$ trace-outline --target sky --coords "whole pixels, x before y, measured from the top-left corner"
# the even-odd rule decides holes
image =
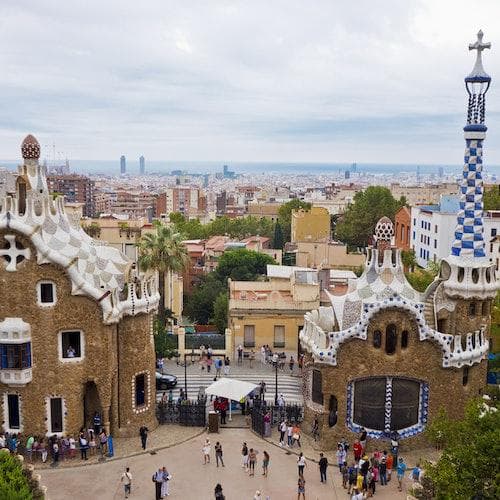
[[[26,133],[33,133],[41,142],[44,157],[97,160],[118,159],[122,153],[131,159],[144,155],[149,160],[343,162],[458,164],[462,163],[466,100],[463,78],[471,71],[476,56],[467,49],[480,27],[493,48],[483,53],[484,67],[494,80],[487,97],[487,140],[484,161],[500,165],[500,0],[427,0],[294,0],[202,1],[180,0],[4,0],[0,1],[0,159],[19,159],[19,145]]]

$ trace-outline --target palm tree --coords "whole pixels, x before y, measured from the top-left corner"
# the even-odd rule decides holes
[[[182,235],[174,230],[174,228],[167,226],[156,219],[153,224],[156,231],[151,233],[144,234],[136,244],[139,250],[139,265],[142,270],[146,271],[151,269],[159,272],[159,285],[160,301],[158,313],[158,319],[163,327],[166,319],[165,298],[165,273],[170,272],[182,272],[187,265],[189,259],[186,247],[182,242]]]

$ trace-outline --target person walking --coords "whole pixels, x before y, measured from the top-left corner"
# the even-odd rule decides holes
[[[357,461],[359,461],[361,457],[363,450],[363,448],[359,441],[359,440],[356,439],[353,445],[354,460]]]
[[[144,425],[140,427],[139,432],[141,440],[141,445],[143,450],[146,450],[146,446],[149,429],[145,426]]]
[[[380,484],[381,486],[386,485],[387,485],[387,451],[384,451],[380,461],[379,468]]]
[[[220,483],[217,483],[214,490],[215,499],[218,500],[225,500],[225,496],[224,496],[222,487]]]
[[[241,344],[237,346],[237,353],[238,365],[241,365],[243,361],[243,348]]]
[[[223,459],[223,453],[222,446],[218,440],[215,445],[215,449],[216,463],[218,468],[219,466],[219,460],[221,463],[223,468],[224,467],[225,467]]]
[[[345,461],[341,469],[342,481],[342,485],[344,489],[347,489],[349,481],[349,469],[346,461]]]
[[[152,480],[155,485],[155,500],[161,500],[161,492],[163,480],[163,470],[160,466],[157,471],[153,474],[152,479]]]
[[[353,488],[355,488],[357,480],[358,473],[358,469],[355,463],[356,462],[352,462],[350,467],[348,469],[348,473],[349,477],[348,482],[348,492],[346,492],[350,495]]]
[[[336,453],[337,462],[339,469],[340,472],[342,467],[342,466],[345,461],[347,457],[346,451],[345,451],[344,447],[340,444],[338,444],[338,447]]]
[[[249,368],[253,368],[253,363],[255,359],[255,352],[252,348],[249,355]]]
[[[401,456],[398,461],[397,468],[398,489],[398,491],[402,492],[403,481],[404,475],[406,471],[407,467],[407,466],[404,462],[404,460]]]
[[[270,458],[269,453],[268,455],[267,451],[264,451],[263,454],[263,461],[262,465],[263,471],[263,476],[267,477],[269,464]]]
[[[242,463],[241,467],[245,469],[246,472],[248,468],[248,450],[247,443],[245,442],[243,442],[242,449],[241,454],[242,452]]]
[[[298,493],[297,500],[301,500],[300,499],[302,495],[302,499],[305,500],[305,481],[304,477],[299,475],[298,482],[297,487],[298,485]]]
[[[328,465],[328,461],[326,457],[325,457],[323,453],[320,453],[319,465],[320,475],[320,482],[322,483],[326,483],[327,481],[326,474]]]
[[[254,476],[255,470],[255,465],[257,457],[257,452],[252,448],[250,448],[248,456],[248,464],[249,474],[250,476]]]
[[[229,376],[230,372],[230,361],[229,357],[226,356],[224,360],[224,374],[225,376]]]
[[[393,455],[389,453],[387,456],[386,465],[387,463],[387,482],[389,482],[391,480],[393,467],[394,465],[394,459]]]
[[[55,439],[53,440],[52,449],[53,461],[51,465],[56,468],[59,464],[59,445],[57,439]]]
[[[101,458],[105,458],[105,455],[107,452],[108,438],[105,430],[103,428],[100,433],[99,436],[100,450],[101,454]]]
[[[88,459],[87,455],[87,451],[89,447],[88,442],[83,432],[81,432],[79,436],[79,446],[82,460],[86,460]]]
[[[95,411],[94,415],[93,420],[94,431],[96,435],[99,435],[101,428],[101,423],[102,421],[99,412]]]
[[[165,466],[163,466],[162,469],[162,481],[161,485],[160,498],[162,499],[169,495],[169,481],[171,480],[171,476],[168,472]]]
[[[204,465],[208,463],[210,463],[210,457],[211,447],[210,440],[207,438],[204,443],[202,449],[203,456],[204,460]]]
[[[288,447],[292,447],[293,427],[290,422],[287,425],[287,445]]]
[[[261,351],[260,349],[261,355],[261,364],[264,365],[266,364],[266,348],[263,346],[261,346]]]
[[[367,432],[365,428],[362,428],[361,430],[361,434],[359,438],[359,442],[362,447],[362,453],[364,454],[366,449],[367,441]]]
[[[306,461],[304,456],[302,452],[299,455],[298,460],[297,458],[298,472],[299,476],[303,476],[304,474],[304,469],[306,466]]]
[[[132,478],[129,467],[126,467],[125,471],[122,475],[121,478],[121,482],[122,482],[124,486],[124,490],[125,498],[128,498],[131,492]]]
[[[219,378],[220,378],[223,364],[222,360],[220,358],[216,358],[215,363],[215,367],[216,371],[215,380]]]
[[[295,423],[295,424],[293,427],[292,441],[292,445],[295,445],[295,443],[297,444],[299,448],[301,448],[300,435],[301,432],[300,427],[298,423]]]
[[[293,356],[293,354],[290,358],[289,363],[290,374],[293,374],[293,370],[295,362]]]
[[[284,420],[280,423],[279,428],[280,433],[279,444],[282,448],[283,447],[285,443],[285,436],[287,429],[287,425],[285,421]]]

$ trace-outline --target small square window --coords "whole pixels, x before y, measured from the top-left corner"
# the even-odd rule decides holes
[[[61,333],[61,356],[64,360],[68,360],[77,359],[82,357],[82,336],[80,331],[65,331]]]
[[[37,287],[38,301],[39,306],[50,306],[56,303],[56,288],[54,283],[46,281],[48,282],[39,282]]]

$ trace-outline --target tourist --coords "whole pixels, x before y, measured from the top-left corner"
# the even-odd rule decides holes
[[[402,491],[403,481],[404,475],[406,471],[407,467],[402,457],[400,457],[398,461],[397,467],[398,491]]]
[[[124,490],[125,498],[128,498],[131,492],[132,478],[129,467],[126,467],[125,471],[122,475],[121,478],[121,482],[122,482],[124,486]]]
[[[249,355],[249,367],[252,368],[253,368],[253,363],[255,359],[255,352],[252,348]]]
[[[360,437],[359,438],[359,442],[361,445],[363,450],[363,454],[365,452],[367,441],[367,432],[365,428],[362,428]]]
[[[393,457],[394,464],[398,464],[398,451],[399,447],[398,438],[399,437],[397,432],[395,431],[394,431],[391,438],[391,453]]]
[[[342,481],[342,485],[344,489],[347,489],[349,481],[349,470],[346,460],[342,465],[341,469]]]
[[[67,436],[66,436],[62,438],[60,442],[60,455],[62,459],[63,459],[68,456],[69,456],[69,440]]]
[[[226,356],[224,360],[224,374],[225,376],[229,376],[230,372],[230,359]]]
[[[161,494],[164,474],[163,476],[163,470],[160,466],[157,471],[153,474],[152,479],[152,480],[155,484],[155,500],[161,500],[162,497]]]
[[[243,348],[241,344],[239,344],[237,348],[237,361],[238,365],[241,365],[243,361]]]
[[[225,467],[223,460],[223,453],[222,446],[219,441],[217,441],[214,448],[215,450],[216,464],[218,468],[219,466],[219,460],[221,463],[223,468],[224,467]]]
[[[287,426],[287,446],[292,448],[293,425],[289,422]]]
[[[357,488],[355,488],[351,497],[351,500],[363,500],[364,498],[364,496],[361,490]]]
[[[254,495],[253,500],[261,500],[262,498],[260,490],[257,490]],[[270,498],[268,497],[267,497],[268,499]]]
[[[300,435],[301,431],[299,426],[298,423],[294,423],[296,424],[293,426],[292,443],[292,447],[295,443],[296,444],[300,447],[301,447],[300,439]]]
[[[256,459],[257,457],[257,452],[252,448],[250,448],[248,456],[248,465],[249,475],[254,477]]]
[[[165,466],[163,466],[162,469],[162,478],[160,495],[161,499],[166,498],[164,497],[169,496],[169,481],[171,480],[171,476],[168,472]]]
[[[294,362],[295,364],[294,360],[293,355],[290,356],[289,365],[290,373],[293,374]]]
[[[391,480],[393,467],[394,465],[394,458],[392,454],[389,454],[388,453],[386,462],[387,466],[387,482],[389,482]]]
[[[304,469],[306,466],[306,461],[304,456],[302,452],[301,452],[297,460],[298,472],[299,476],[303,476],[304,474]]]
[[[215,361],[215,370],[216,368],[215,380],[218,378],[220,378],[223,364],[222,360],[219,358],[218,357]]]
[[[360,444],[359,440],[356,439],[353,445],[354,460],[358,463],[360,459],[363,451],[362,445]]]
[[[303,476],[299,476],[298,481],[298,493],[297,500],[299,500],[301,497],[302,495],[302,499],[305,500],[305,480]]]
[[[141,445],[143,450],[146,450],[146,446],[149,429],[145,426],[144,425],[140,427],[139,432],[141,440]]]
[[[207,369],[207,373],[209,373],[211,372],[211,368],[213,361],[211,357],[212,356],[207,356],[206,365]]]
[[[287,425],[285,421],[283,419],[279,425],[280,438],[279,439],[279,444],[281,447],[284,446],[285,442],[285,436],[287,429]]]
[[[320,482],[322,483],[326,483],[327,482],[326,471],[327,473],[328,461],[326,457],[325,457],[323,453],[320,453],[319,465],[320,477]]]
[[[226,424],[226,421],[228,404],[227,400],[221,402],[220,407],[221,424]]]
[[[32,454],[34,441],[34,437],[31,435],[30,435],[27,440],[26,445],[26,449],[27,457],[30,462],[32,462]]]
[[[347,457],[346,452],[343,446],[339,444],[336,453],[337,462],[339,469],[340,472],[342,467]]]
[[[220,483],[217,483],[214,490],[215,499],[218,500],[225,500],[225,496],[224,496],[222,487]]]
[[[374,467],[370,467],[367,473],[366,479],[368,496],[371,497],[375,494],[375,485],[377,480],[376,473]]]
[[[379,467],[380,485],[383,486],[383,485],[387,485],[387,451],[384,450],[384,451],[381,457]]]
[[[414,482],[418,482],[420,481],[421,469],[419,464],[418,462],[414,468],[413,467],[412,474],[412,478]]]
[[[266,348],[263,346],[262,346],[260,351],[261,353],[261,364],[264,365],[266,364]]]
[[[41,458],[43,463],[45,463],[47,459],[48,454],[46,441],[42,438],[39,443],[38,448],[41,454]]]
[[[70,458],[74,458],[76,454],[76,442],[72,435],[71,437],[70,435],[68,442],[69,440],[69,454]]]
[[[263,472],[263,476],[267,477],[270,458],[270,457],[267,451],[264,451],[263,454],[263,460],[262,464]]]
[[[346,439],[343,436],[341,440],[338,444],[339,444],[343,447],[346,452],[346,456],[347,454],[350,446]]]
[[[76,353],[75,349],[71,346],[69,346],[66,353],[68,355],[65,357],[70,358],[75,358],[76,354]]]
[[[81,432],[79,436],[79,446],[82,460],[86,460],[88,459],[87,455],[87,451],[89,447],[88,442],[83,432]]]
[[[271,422],[272,418],[271,416],[271,412],[268,410],[265,414],[263,418],[264,428],[264,437],[269,437],[271,434]]]
[[[51,465],[55,467],[58,466],[59,462],[59,445],[56,437],[54,436],[52,447],[53,462]]]
[[[283,394],[280,394],[277,401],[279,407],[282,408],[285,406],[285,400]]]
[[[241,467],[245,469],[246,472],[248,468],[248,450],[247,443],[245,442],[243,442],[241,453],[242,453],[242,463]]]
[[[304,354],[300,354],[298,358],[298,366],[301,374],[303,373],[304,359]]]
[[[99,438],[100,447],[101,457],[104,458],[107,451],[108,439],[108,437],[104,429],[102,429]]]
[[[95,454],[97,446],[95,438],[95,434],[93,430],[94,429],[90,429],[88,433],[88,447],[90,450],[90,454],[93,455]]]
[[[263,401],[265,400],[266,386],[265,382],[263,381],[261,381],[259,385],[259,399]]]
[[[358,468],[358,472],[356,480],[355,489],[356,489],[360,492],[362,492],[364,490],[365,486],[365,477],[362,475],[360,470]]]
[[[204,465],[208,463],[210,463],[210,458],[211,446],[210,441],[207,437],[202,447],[202,451],[204,460]]]
[[[349,489],[347,490],[347,494],[350,495],[352,490],[356,484],[356,482],[358,478],[358,468],[357,468],[355,463],[351,461],[351,465],[348,469],[349,479]]]
[[[101,429],[101,423],[102,423],[100,414],[96,411],[95,411],[93,419],[93,428],[96,435],[98,435]]]

